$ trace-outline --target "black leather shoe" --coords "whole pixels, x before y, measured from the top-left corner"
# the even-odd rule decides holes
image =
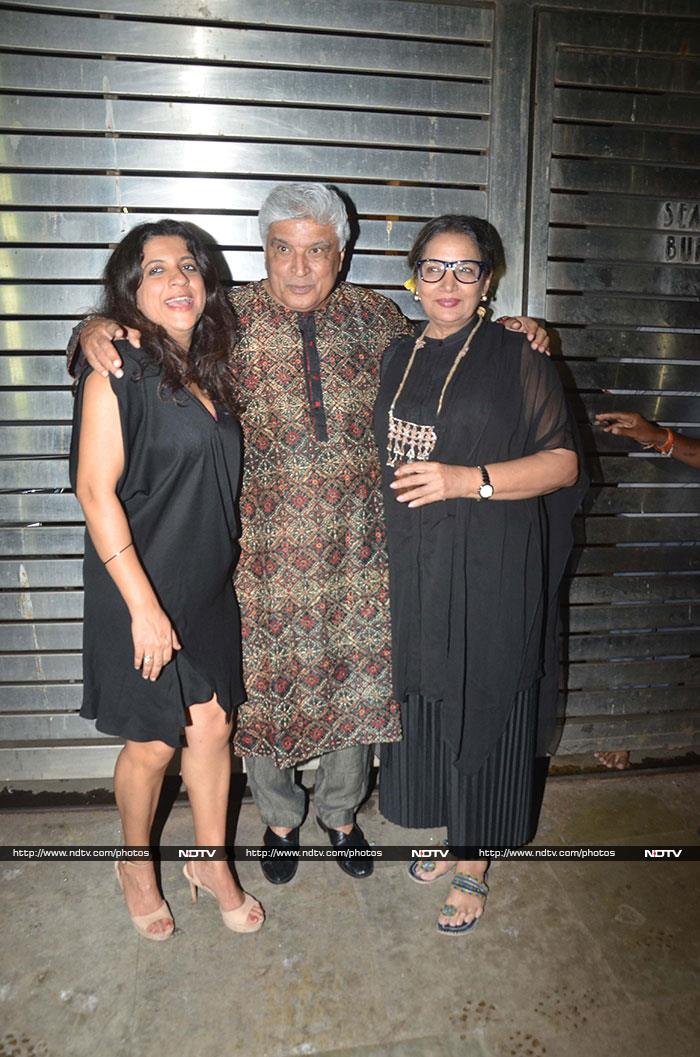
[[[350,833],[346,834],[340,830],[328,827],[317,816],[317,822],[320,829],[328,835],[332,847],[339,850],[348,849],[369,849],[369,845],[360,827],[355,823]],[[370,857],[357,857],[349,855],[337,858],[338,865],[344,872],[355,879],[363,879],[369,877],[373,873],[374,863]]]
[[[263,837],[264,847],[271,849],[280,849],[291,853],[279,857],[265,858],[260,861],[263,874],[270,883],[278,885],[285,884],[291,881],[297,871],[299,860],[298,855],[292,854],[299,849],[299,827],[294,828],[286,836],[278,836],[268,825]]]

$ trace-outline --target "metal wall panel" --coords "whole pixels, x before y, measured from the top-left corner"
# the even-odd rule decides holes
[[[420,224],[439,211],[487,213],[493,12],[477,3],[430,4],[360,0],[352,5],[265,0],[208,4],[206,10],[179,3],[0,3],[3,32],[0,44],[0,291],[4,320],[0,325],[0,414],[4,418],[1,477],[0,648],[4,655],[0,739],[14,748],[0,755],[0,777],[109,773],[114,749],[78,756],[65,742],[104,741],[74,715],[80,701],[81,513],[68,487],[66,458],[72,402],[62,351],[74,320],[98,300],[100,274],[110,248],[136,223],[171,212],[190,217],[219,241],[233,282],[244,282],[264,274],[255,214],[272,183],[291,178],[326,179],[342,187],[356,205],[360,224],[350,279],[386,290],[411,312],[416,307],[401,286],[406,275],[403,259]],[[44,746],[57,741],[50,757]]]
[[[533,116],[531,214],[528,297],[531,310],[545,312],[558,331],[565,383],[577,385],[577,413],[591,459],[592,488],[576,536],[582,544],[572,559],[568,595],[569,717],[603,712],[610,716],[608,748],[634,748],[636,734],[650,744],[678,746],[682,728],[691,746],[697,724],[700,580],[697,553],[700,536],[700,475],[660,457],[643,457],[639,447],[603,435],[590,424],[594,412],[625,408],[697,436],[700,425],[700,373],[698,284],[700,256],[700,141],[699,22],[667,18],[660,6],[656,15],[601,17],[557,10],[539,13],[535,79],[539,108]]]
[[[422,3],[405,0],[356,0],[350,5],[317,0],[209,0],[206,6],[175,0],[0,0],[0,304],[0,412],[3,418],[0,469],[0,642],[4,685],[0,694],[0,779],[107,776],[118,748],[79,719],[82,518],[66,481],[71,399],[62,352],[74,320],[98,300],[100,272],[111,245],[136,223],[173,212],[190,218],[218,239],[234,283],[263,275],[255,214],[270,185],[283,179],[322,179],[339,185],[354,201],[360,225],[349,278],[389,293],[410,316],[417,308],[403,288],[405,253],[422,221],[440,212],[470,212],[493,219],[505,239],[509,267],[498,289],[497,310],[548,315],[561,340],[563,381],[572,394],[591,459],[592,489],[585,518],[579,517],[567,605],[568,717],[561,754],[611,747],[685,749],[697,739],[699,490],[692,470],[590,430],[590,416],[617,401],[700,436],[697,374],[700,124],[698,13],[693,0],[620,0],[612,16],[603,0],[507,0]]]

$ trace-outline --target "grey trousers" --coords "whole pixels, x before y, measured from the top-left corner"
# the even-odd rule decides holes
[[[373,748],[367,745],[357,745],[328,753],[320,757],[314,788],[315,812],[326,826],[335,828],[352,823],[357,809],[367,791]],[[295,783],[295,767],[277,768],[269,756],[250,756],[245,758],[246,770],[253,797],[264,822],[269,826],[294,828],[302,823],[305,807],[305,794],[303,789]]]

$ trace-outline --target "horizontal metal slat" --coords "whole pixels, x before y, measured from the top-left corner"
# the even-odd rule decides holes
[[[0,463],[0,490],[43,489],[69,488],[68,469],[67,460],[63,459],[46,460],[42,461],[32,459],[10,460],[2,459]]]
[[[585,89],[561,87],[553,89],[553,115],[555,120],[568,120],[622,123],[628,123],[638,126],[659,126],[666,130],[675,129],[696,129],[700,127],[700,98],[672,93],[615,92],[607,90]]]
[[[68,390],[31,390],[17,391],[5,390],[0,392],[0,419],[7,421],[51,420],[58,421],[71,421],[73,412],[73,398]]]
[[[82,587],[82,560],[77,560],[65,558],[59,561],[53,560],[0,560],[0,588],[30,590],[40,588]]]
[[[32,621],[81,619],[83,614],[83,591],[67,591],[0,592],[0,620],[9,621],[25,620]]]
[[[633,487],[620,486],[616,487],[592,486],[586,498],[585,505],[586,512],[592,514],[614,514],[625,513],[638,514],[681,513],[700,514],[700,487],[659,488]]]
[[[550,261],[547,266],[547,288],[556,291],[604,291],[643,294],[656,298],[667,297],[695,297],[698,292],[698,266],[684,266],[673,263],[650,265],[631,263],[560,262]]]
[[[617,51],[596,51],[564,48],[557,48],[555,62],[555,80],[560,83],[595,86],[600,88],[611,87],[648,89],[657,92],[663,91],[697,93],[700,85],[700,61],[680,55],[674,58],[635,54],[622,54]]]
[[[565,386],[571,388],[572,380],[579,389],[680,391],[691,392],[700,391],[700,364],[672,364],[661,361],[655,364],[649,363],[607,363],[590,360],[578,362],[570,360],[559,361],[555,360]],[[700,343],[697,354],[700,358]]]
[[[26,426],[3,426],[0,430],[0,441],[6,455],[64,455],[68,453],[70,447],[71,427],[67,425],[30,425]]]
[[[102,743],[63,745],[25,745],[0,748],[0,782],[17,781],[91,778],[110,778],[113,774],[116,760],[122,745],[113,739],[103,739]]]
[[[685,710],[690,711],[697,706],[697,689],[681,687],[666,688],[660,687],[650,688],[626,688],[619,693],[609,689],[573,691],[567,694],[566,711],[568,717],[588,718],[592,716],[629,716],[650,714],[656,715]]]
[[[674,575],[576,576],[570,581],[567,596],[570,605],[609,602],[645,602],[653,603],[662,601],[675,602],[700,600],[700,576],[694,573]]]
[[[83,527],[54,525],[49,527],[37,526],[26,528],[0,528],[0,553],[6,556],[82,555],[84,547],[84,531]]]
[[[619,296],[618,297],[590,294],[580,297],[549,294],[546,301],[546,317],[554,324],[559,322],[571,324],[614,324],[625,326],[671,327],[689,329],[700,327],[700,308],[697,301],[668,301]]]
[[[75,713],[38,713],[31,715],[0,715],[0,743],[35,741],[70,741],[89,740],[101,737],[93,722],[86,720]]]
[[[589,517],[585,519],[577,517],[574,528],[575,538],[578,543],[586,542],[590,544],[668,542],[700,542],[700,517],[692,516],[642,516],[636,517],[620,515]]]
[[[352,110],[347,111],[319,109],[228,104],[62,98],[59,107],[54,97],[0,95],[0,127],[32,132],[105,132],[126,135],[167,135],[233,138],[243,140],[322,142],[374,147],[388,146],[417,147],[428,150],[441,149],[480,150],[488,146],[488,123],[478,119]]]
[[[417,42],[393,39],[389,48],[385,39],[363,36],[360,44],[356,38],[310,32],[301,34],[283,31],[200,26],[195,33],[191,26],[163,22],[149,28],[142,22],[119,21],[117,32],[112,21],[48,15],[41,17],[8,11],[3,16],[4,47],[11,49],[84,55],[104,55],[129,58],[201,60],[228,64],[249,63],[258,66],[362,71],[463,78],[484,78],[490,73],[490,53],[488,48],[459,43]]]
[[[70,494],[8,494],[0,496],[0,520],[16,523],[55,522],[82,522],[83,516],[77,500]]]
[[[680,657],[685,655],[700,656],[700,628],[689,631],[674,631],[659,633],[623,635],[578,635],[570,636],[565,647],[568,661],[573,662],[585,660]],[[633,707],[629,711],[637,711]]]
[[[70,623],[24,623],[18,624],[4,623],[0,624],[0,652],[7,653],[55,651],[76,651],[82,649],[82,625],[79,621]]]
[[[559,331],[563,353],[568,357],[649,359],[698,361],[700,357],[697,335],[685,333],[653,332],[641,332],[637,329],[604,329],[594,326],[583,329],[568,329],[564,324]]]
[[[15,712],[29,713],[63,711],[76,711],[81,707],[83,694],[83,683],[48,683],[43,685],[27,684],[7,684],[2,686],[0,694],[0,713]],[[83,626],[78,624],[78,629]]]
[[[667,233],[685,234],[697,229],[697,217],[700,210],[700,201],[657,200],[616,194],[597,194],[575,195],[557,192],[551,195],[549,218],[551,224],[564,224],[592,226],[607,226],[623,230],[619,233],[624,236],[624,228],[655,229]],[[669,157],[669,149],[664,156]],[[700,146],[697,151],[700,156]]]
[[[656,749],[666,750],[676,748],[687,752],[700,742],[698,714],[679,710],[666,713],[626,716],[572,718],[565,724],[561,742],[557,749],[557,758],[603,750],[621,749],[647,751],[652,752]]]
[[[642,55],[646,53],[661,55],[667,52],[669,60],[698,55],[697,8],[694,0],[673,9],[666,3],[663,11],[645,9],[644,17],[640,17],[639,6],[633,1],[634,9],[628,12],[621,12],[618,5],[613,19],[609,9],[597,10],[560,10],[551,16],[553,32],[559,46],[572,46],[579,49],[590,48],[597,50],[602,48]]]
[[[207,0],[207,4],[194,10],[187,4],[174,5],[172,0],[23,0],[18,6],[25,8],[58,9],[62,14],[88,12],[166,18],[170,21],[234,23],[244,25],[356,32],[359,26],[363,32],[416,37],[432,37],[481,41],[490,40],[493,28],[493,14],[489,9],[445,3],[441,4],[403,3],[401,25],[397,24],[396,9],[393,3],[382,0],[353,0],[352,5],[327,4],[327,0],[304,0],[303,4],[289,4],[288,0],[258,0],[252,9],[248,0]]]
[[[163,139],[154,144],[153,139],[49,136],[18,134],[0,136],[0,165],[31,170],[116,170],[129,172],[176,173],[206,172],[216,174],[235,172],[238,177],[237,192],[243,177],[286,174],[291,179],[304,177],[329,180],[357,179],[358,171],[368,179],[389,180],[442,185],[485,185],[487,181],[487,159],[481,156],[437,151],[363,148],[361,154],[351,145],[339,147],[289,143],[258,143]],[[244,208],[244,198],[230,194],[226,208]],[[206,200],[206,182],[197,208]],[[402,191],[392,188],[398,202]]]
[[[689,660],[676,660],[613,662],[605,663],[587,662],[573,663],[568,666],[568,688],[573,689],[606,689],[652,685],[675,685],[700,686],[700,659]]]
[[[46,654],[5,654],[2,659],[3,682],[51,682],[67,680],[80,680],[82,676],[82,653],[69,654],[50,653]]]
[[[25,55],[1,54],[0,59],[0,87],[6,91],[30,91],[36,93],[87,94],[149,97],[165,97],[214,101],[294,104],[360,108],[368,110],[391,109],[453,114],[487,114],[489,110],[489,87],[483,83],[354,74],[288,70],[253,69],[244,67],[119,61],[60,57],[33,56],[29,63]]]
[[[157,209],[150,212],[49,212],[16,210],[0,214],[0,239],[7,243],[75,244],[83,246],[106,245],[120,241],[135,225],[157,221],[162,215]],[[220,247],[260,246],[257,216],[228,216],[220,214],[192,213],[178,216],[179,220],[195,224],[210,234]],[[359,227],[359,235],[353,245],[354,252],[370,250],[407,252],[422,225],[420,221],[382,220],[361,219]],[[464,192],[467,197],[474,195],[474,206],[479,209],[484,197],[482,192]],[[64,179],[75,181],[72,177],[57,178]],[[467,206],[469,213],[475,210]]]
[[[206,229],[219,222],[218,211],[257,211],[273,185],[270,181],[240,177],[136,175],[120,172],[119,176],[95,175],[80,171],[79,179],[64,173],[28,172],[5,174],[3,186],[12,205],[66,208],[118,207],[127,212],[183,209],[216,211],[210,221],[203,224]],[[486,210],[485,191],[439,187],[437,174],[431,187],[358,184],[351,181],[357,174],[357,154],[349,183],[339,171],[350,157],[343,148],[324,148],[306,174],[316,179],[333,179],[352,200],[359,214],[394,218],[417,217],[426,220],[437,214],[462,210],[484,217]],[[65,162],[67,168],[84,169],[83,157],[76,158],[76,141],[66,137],[16,137],[23,142],[17,152],[5,137],[0,136],[0,156],[8,165],[26,163],[29,168],[46,169],[46,152]],[[93,148],[95,143],[107,144],[115,141],[92,141],[89,161],[95,161],[94,168],[114,168],[106,155],[112,148]],[[409,165],[407,169],[396,168],[405,178],[416,161],[425,157],[419,151],[409,164],[409,158],[397,159]],[[303,164],[302,152],[293,146],[294,159],[285,148],[285,160]],[[363,151],[362,168],[367,174],[373,160]],[[153,150],[153,140],[140,140],[141,152]],[[40,150],[32,150],[32,139],[40,141]],[[157,149],[162,150],[166,144],[160,142]],[[271,176],[279,178],[279,169]],[[289,173],[301,175],[295,168]]]
[[[618,161],[636,161],[669,163],[671,159],[675,165],[697,165],[700,151],[696,133],[672,132],[659,129],[642,129],[619,126],[584,125],[555,123],[552,128],[552,153],[556,155],[611,159]]]
[[[18,356],[0,356],[0,386],[11,387],[47,386],[58,388],[63,385],[71,385],[71,380],[66,369],[66,355],[52,356],[33,356],[26,354]]]
[[[700,571],[700,546],[692,544],[673,545],[667,546],[592,547],[582,548],[576,547],[569,562],[577,577],[597,573],[610,573],[635,572],[642,573],[664,571]]]
[[[700,626],[700,603],[638,604],[619,604],[612,598],[604,604],[592,605],[573,605],[565,609],[565,624],[570,634],[585,632],[596,632],[614,630],[639,630],[673,628],[684,628]]]
[[[571,190],[657,196],[665,201],[672,198],[692,199],[697,197],[697,173],[691,168],[677,168],[669,166],[649,165],[632,162],[552,158],[550,170],[550,185],[553,190]]]
[[[581,230],[551,228],[549,234],[549,257],[571,257],[580,260],[591,258],[597,261],[633,262],[658,264],[663,263],[680,266],[692,263],[695,248],[692,233],[654,233],[633,230],[621,231],[604,228]]]

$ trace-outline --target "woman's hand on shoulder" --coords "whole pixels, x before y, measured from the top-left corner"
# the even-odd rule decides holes
[[[519,332],[524,332],[527,339],[533,349],[549,356],[550,352],[549,348],[550,342],[549,336],[545,328],[540,325],[537,321],[529,317],[515,317],[501,316],[495,322],[504,325],[507,330]]]
[[[141,670],[143,678],[152,681],[157,679],[162,669],[172,659],[173,651],[181,648],[177,635],[167,615],[157,604],[136,608],[132,613],[132,622],[131,626],[134,649],[134,667]]]
[[[466,498],[475,495],[481,482],[479,471],[474,467],[451,465],[438,462],[418,461],[399,466],[395,471],[395,479],[389,486],[397,492],[397,501],[408,504],[410,508],[420,507],[435,502],[458,498]]]
[[[140,348],[141,332],[135,329],[121,326],[118,322],[102,317],[95,317],[87,321],[80,332],[80,347],[87,362],[95,372],[106,378],[111,374],[118,378],[123,378],[122,362],[114,345],[115,341],[125,339],[134,347]]]

